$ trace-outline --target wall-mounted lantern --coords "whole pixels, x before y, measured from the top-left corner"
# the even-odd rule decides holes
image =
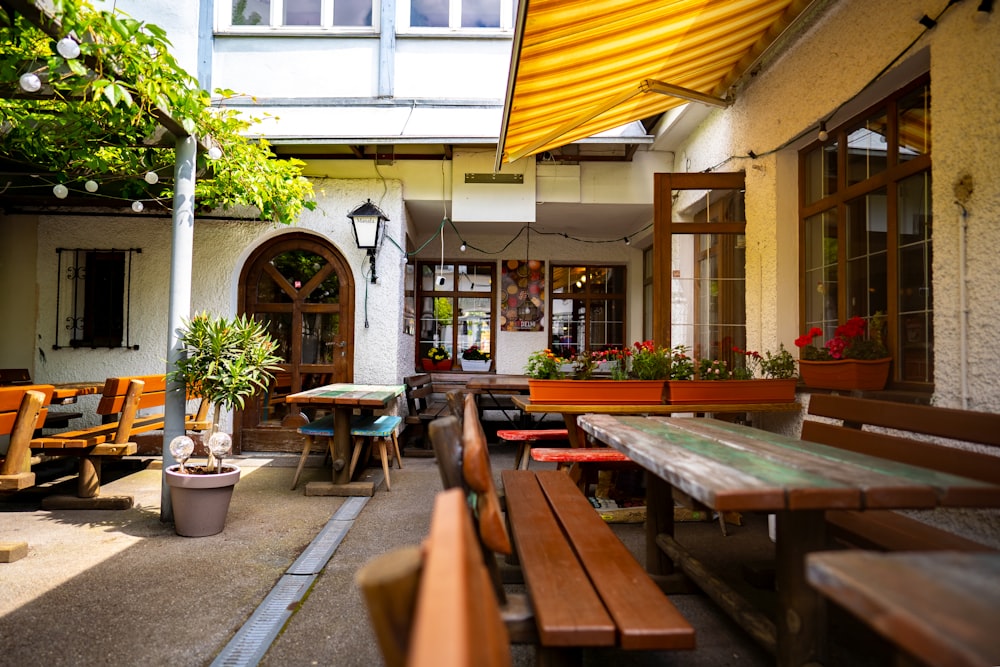
[[[388,221],[388,217],[376,206],[369,200],[347,215],[351,220],[358,249],[366,250],[370,259],[371,275],[369,281],[373,284],[377,282],[376,265],[376,254],[383,231],[383,222]]]

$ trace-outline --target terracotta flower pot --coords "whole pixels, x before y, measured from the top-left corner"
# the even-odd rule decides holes
[[[166,484],[171,487],[171,502],[174,516],[175,530],[180,536],[197,537],[213,535],[221,532],[224,528],[230,502],[235,485],[239,480],[241,471],[237,466],[224,465],[223,472],[216,474],[182,474],[177,471],[180,466],[174,465],[165,470]]]
[[[667,383],[667,402],[671,404],[717,404],[770,403],[791,402],[795,400],[795,388],[798,381],[794,378],[782,379],[720,380],[672,380]]]
[[[543,380],[529,379],[529,395],[532,403],[597,404],[663,404],[665,380]]]
[[[421,359],[422,366],[425,371],[448,371],[452,369],[453,360],[449,359],[436,362],[430,359],[423,358],[425,359]]]
[[[810,387],[838,390],[880,390],[885,387],[888,377],[891,358],[873,360],[847,359],[829,361],[821,361],[799,360],[800,375],[804,384]]]

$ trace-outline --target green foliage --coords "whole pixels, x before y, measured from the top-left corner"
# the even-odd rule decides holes
[[[453,324],[453,309],[451,299],[444,297],[436,297],[434,300],[434,316],[440,326],[448,326]]]
[[[273,354],[278,344],[268,334],[264,325],[243,315],[233,318],[215,317],[203,312],[194,316],[180,331],[179,343],[186,356],[177,362],[175,370],[168,374],[168,380],[182,383],[188,392],[203,397],[215,406],[215,421],[217,424],[220,408],[243,409],[246,399],[266,391],[281,358]]]
[[[170,45],[162,28],[112,12],[97,11],[85,0],[59,0],[51,3],[59,23],[58,34],[76,36],[82,55],[70,61],[57,54],[54,40],[19,14],[0,12],[0,80],[15,82],[26,72],[36,72],[51,93],[43,99],[0,98],[0,150],[8,161],[21,164],[26,173],[50,172],[75,190],[91,177],[104,183],[134,181],[150,170],[170,175],[175,160],[173,148],[150,148],[147,140],[159,134],[159,118],[171,117],[197,138],[211,139],[220,146],[224,155],[213,163],[200,155],[195,199],[202,208],[225,210],[254,207],[262,219],[288,224],[296,221],[303,209],[315,209],[311,183],[301,176],[303,162],[296,160],[277,160],[266,141],[252,141],[244,135],[251,122],[230,109],[212,107],[212,97],[179,65],[169,51]],[[141,191],[122,196],[159,200],[168,208],[173,194],[168,178],[155,186],[132,185]],[[217,91],[225,100],[233,91]]]
[[[565,374],[560,367],[564,364],[568,361],[556,355],[549,349],[533,352],[530,356],[524,372],[532,379],[565,379]]]

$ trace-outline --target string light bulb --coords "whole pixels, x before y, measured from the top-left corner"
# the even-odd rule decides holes
[[[53,193],[57,198],[61,199],[65,199],[68,195],[68,189],[65,185],[61,184],[56,184],[53,188]]]
[[[630,246],[630,238],[626,236],[625,238],[624,236],[624,242],[626,246]]]
[[[152,185],[157,183],[159,179],[158,174],[154,171],[149,171],[144,175],[144,179],[148,184]]]
[[[67,36],[58,41],[56,47],[58,53],[65,59],[76,59],[80,54],[79,44],[71,37]]]
[[[134,212],[139,213],[144,210],[144,204],[140,201],[133,201],[131,207]]]
[[[93,193],[97,191],[99,186],[97,182],[91,179],[85,182],[84,186],[87,192]]]
[[[213,160],[217,160],[222,157],[222,151],[220,147],[214,144],[208,151],[207,155],[209,159]]]
[[[40,78],[33,72],[27,72],[19,77],[19,86],[26,92],[32,93],[40,90],[42,84]]]
[[[817,136],[820,141],[826,141],[829,137],[826,127],[825,121],[820,121],[818,134]]]
[[[461,252],[465,253],[467,249],[467,245],[463,240],[459,248]]]

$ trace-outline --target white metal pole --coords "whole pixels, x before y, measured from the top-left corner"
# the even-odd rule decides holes
[[[171,252],[171,267],[169,287],[168,321],[167,372],[172,371],[181,354],[178,345],[177,331],[190,316],[194,225],[194,202],[197,144],[195,137],[189,136],[176,140],[175,189],[173,208]],[[169,451],[169,443],[175,437],[184,434],[186,398],[182,387],[173,382],[168,384],[165,402],[165,414],[162,453],[162,466],[164,471],[176,462]],[[161,476],[161,522],[174,521],[169,488],[165,482],[165,471]]]

